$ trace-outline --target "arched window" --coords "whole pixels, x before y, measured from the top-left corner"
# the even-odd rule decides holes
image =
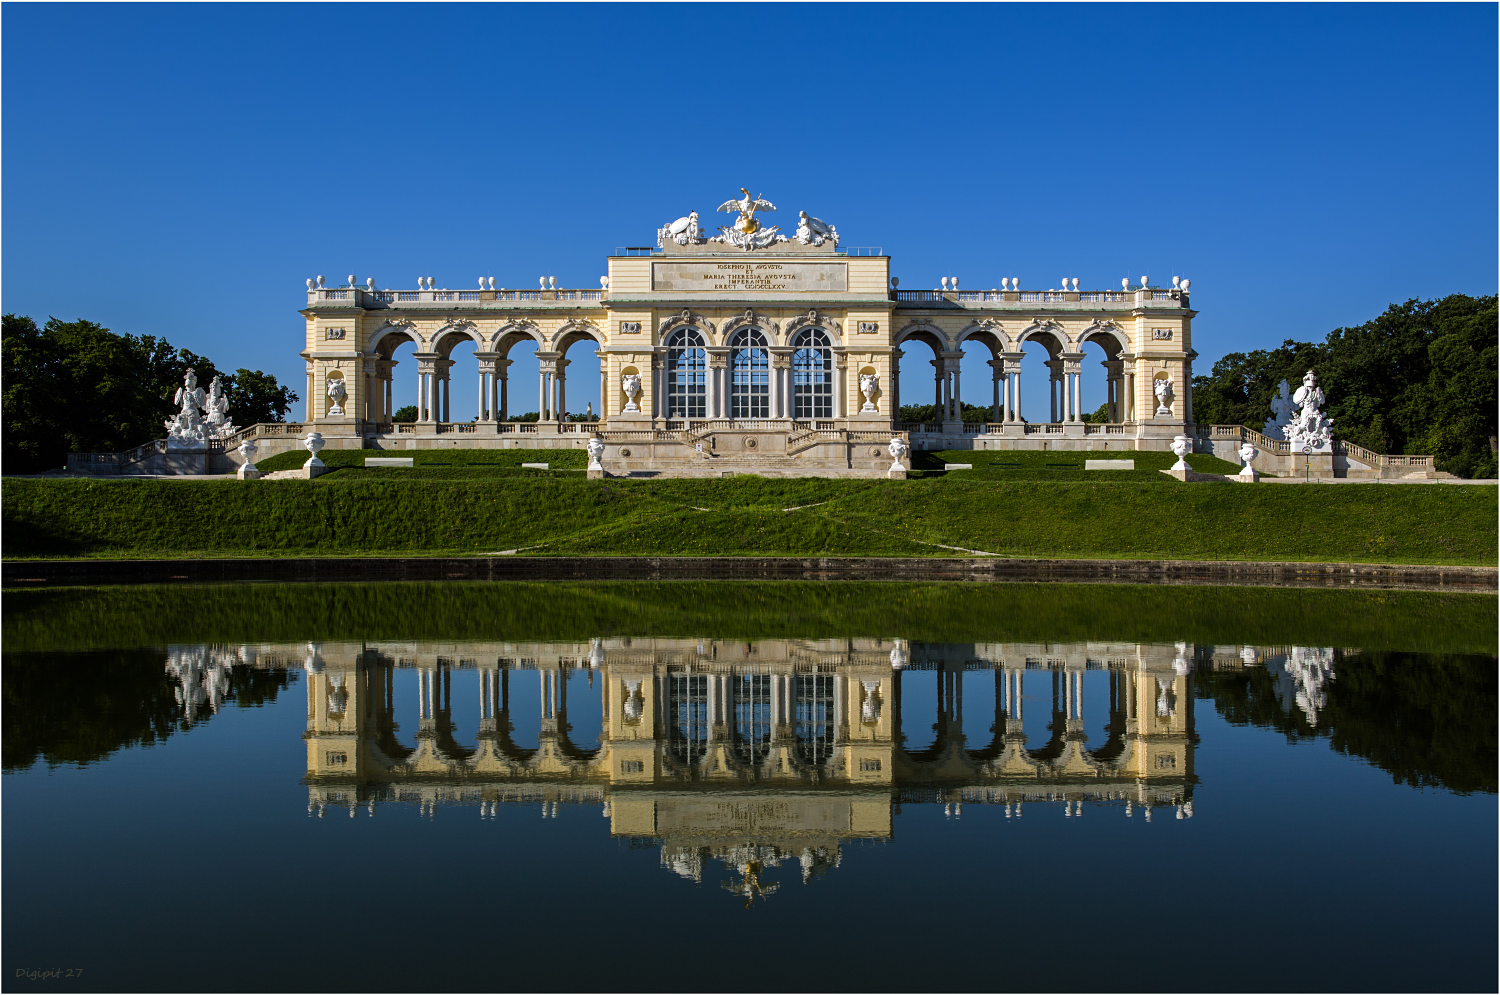
[[[819,328],[810,328],[799,332],[793,343],[795,350],[792,359],[793,387],[793,418],[833,418],[834,371],[831,344],[825,332]]]
[[[794,719],[795,753],[800,760],[812,766],[821,766],[832,757],[834,749],[834,720],[835,716],[834,675],[830,674],[797,675],[794,679]]]
[[[735,418],[769,418],[769,363],[766,338],[759,329],[748,328],[737,331],[731,338],[731,416]]]
[[[674,675],[670,675],[668,728],[669,748],[674,758],[683,765],[694,766],[707,755],[709,732],[708,679],[702,675]]]
[[[735,736],[735,748],[741,762],[751,767],[758,767],[770,756],[771,734],[772,677],[767,674],[752,674],[732,677]]]
[[[706,361],[702,334],[696,328],[682,328],[673,333],[667,341],[667,418],[706,418]]]

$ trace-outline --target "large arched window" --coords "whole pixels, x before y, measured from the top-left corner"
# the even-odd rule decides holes
[[[667,418],[706,418],[706,366],[703,335],[695,328],[682,328],[673,333],[667,341]]]
[[[731,416],[735,418],[769,418],[769,363],[766,338],[759,329],[748,328],[737,331],[731,338]]]
[[[795,350],[792,358],[794,418],[833,418],[834,371],[831,344],[825,332],[818,328],[810,328],[799,332],[793,343]]]
[[[794,718],[795,752],[799,759],[812,766],[821,766],[833,756],[835,707],[834,694],[834,674],[797,675],[794,679]]]
[[[735,734],[735,748],[741,762],[751,767],[759,767],[770,756],[771,734],[772,677],[766,674],[747,674],[729,678],[732,682]]]
[[[694,766],[707,755],[709,731],[708,678],[703,675],[673,675],[669,677],[669,705],[668,726],[669,748],[674,758],[683,765]]]

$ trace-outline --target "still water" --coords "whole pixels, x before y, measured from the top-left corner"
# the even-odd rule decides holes
[[[1119,588],[697,585],[122,589],[6,595],[4,672],[4,964],[8,990],[747,989],[1493,990],[1497,947],[1495,599],[1476,596]],[[18,971],[82,972],[30,981]]]

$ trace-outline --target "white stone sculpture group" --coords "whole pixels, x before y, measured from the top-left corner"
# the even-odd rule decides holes
[[[1265,423],[1263,433],[1268,437],[1289,442],[1294,453],[1299,453],[1310,447],[1314,451],[1329,451],[1332,440],[1332,420],[1320,410],[1326,399],[1323,390],[1317,386],[1315,374],[1309,370],[1303,378],[1303,384],[1292,394],[1289,384],[1284,380],[1280,383],[1278,393],[1271,403],[1273,417]]]
[[[706,236],[700,228],[697,211],[667,223],[658,230],[657,245],[663,249],[668,241],[683,246],[718,242],[747,250],[764,248],[777,243],[795,241],[803,245],[821,246],[828,242],[837,247],[840,239],[835,227],[801,210],[795,235],[789,238],[775,226],[764,227],[754,217],[757,211],[775,212],[776,206],[762,197],[752,196],[742,187],[743,197],[726,201],[717,209],[722,212],[739,213],[739,219],[734,225],[721,227],[719,236]]]
[[[215,378],[207,395],[197,384],[195,371],[189,369],[184,376],[184,385],[174,394],[173,403],[179,405],[178,413],[163,424],[168,432],[167,451],[206,450],[210,441],[222,441],[237,431],[227,416],[229,404],[223,392],[220,378]]]

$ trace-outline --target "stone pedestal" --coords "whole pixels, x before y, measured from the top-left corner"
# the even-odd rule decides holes
[[[259,479],[262,475],[260,470],[253,464],[244,464],[237,469],[236,473],[237,479],[246,480]]]
[[[601,480],[605,478],[607,472],[602,469],[588,469],[586,472],[586,478],[590,480]]]
[[[908,474],[906,468],[902,467],[893,467],[888,470],[886,475],[890,479],[907,479]]]
[[[1228,479],[1234,482],[1254,483],[1259,481],[1259,473],[1252,467],[1246,467],[1238,474],[1228,477]]]

